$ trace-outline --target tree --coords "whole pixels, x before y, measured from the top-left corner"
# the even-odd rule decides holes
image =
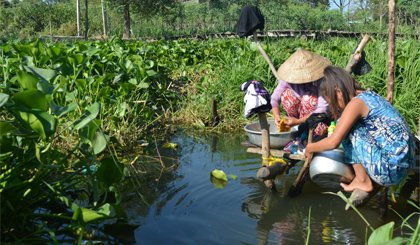
[[[169,10],[175,6],[180,3],[174,0],[110,0],[111,5],[116,6],[123,6],[124,22],[123,38],[130,38],[131,35],[130,30],[131,30],[130,25],[131,21],[130,20],[130,9],[145,18],[149,18],[157,14],[161,14],[164,15],[169,12]]]
[[[303,3],[307,3],[311,5],[313,7],[317,7],[323,5],[328,7],[328,8],[330,7],[330,3],[329,0],[302,0]]]
[[[12,6],[11,5],[8,0],[0,0],[0,7],[8,8]]]
[[[388,0],[373,0],[373,3],[376,4],[376,9],[378,10],[374,11],[378,14],[380,25],[379,30],[382,31],[382,22],[383,18],[388,12]]]
[[[353,1],[351,0],[332,0],[335,5],[340,9],[341,14],[342,14],[345,7],[349,5],[351,5],[349,4]]]

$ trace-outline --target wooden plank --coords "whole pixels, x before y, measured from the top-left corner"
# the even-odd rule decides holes
[[[284,157],[286,153],[287,158],[294,160],[299,160],[303,161],[306,159],[304,155],[296,154],[289,154],[289,153],[282,150],[279,150],[271,149],[270,152],[272,156],[277,157]],[[247,152],[251,153],[262,154],[262,149],[260,148],[249,148],[248,147]]]

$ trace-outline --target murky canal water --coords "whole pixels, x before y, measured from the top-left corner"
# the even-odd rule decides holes
[[[122,234],[116,239],[123,244],[273,244],[305,244],[308,233],[307,226],[310,221],[310,233],[309,244],[365,244],[366,224],[355,211],[344,211],[345,203],[340,197],[322,193],[330,190],[322,189],[309,180],[305,185],[301,195],[295,198],[286,197],[286,193],[295,180],[301,166],[296,166],[287,174],[280,176],[276,182],[277,192],[270,192],[263,183],[256,179],[256,173],[262,164],[261,155],[246,152],[246,148],[239,145],[241,141],[247,140],[246,135],[237,137],[220,136],[194,137],[180,133],[168,140],[179,145],[177,150],[165,148],[159,150],[160,155],[179,159],[180,165],[175,171],[163,174],[156,187],[156,192],[151,194],[153,198],[146,199],[150,206],[145,205],[141,198],[136,197],[123,206],[130,219],[141,222],[143,224],[133,231]],[[396,222],[398,228],[402,220],[390,209],[386,221],[379,219],[379,211],[375,200],[371,200],[368,205],[360,210],[363,216],[376,228],[392,220]],[[235,175],[238,179],[229,178],[224,189],[216,188],[210,180],[210,172],[216,169],[222,170],[228,175]],[[404,217],[413,211],[408,204],[403,207],[392,207]],[[171,161],[163,159],[168,167],[177,161]],[[395,235],[399,235],[401,230],[397,229]]]

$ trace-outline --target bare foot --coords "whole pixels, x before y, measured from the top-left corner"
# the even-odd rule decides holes
[[[364,191],[367,192],[371,192],[374,188],[373,184],[370,178],[361,179],[356,176],[350,184],[340,183],[341,186],[345,191],[350,192],[354,191],[355,189],[359,189]]]

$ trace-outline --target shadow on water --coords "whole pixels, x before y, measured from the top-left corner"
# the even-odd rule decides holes
[[[152,179],[148,188],[134,190],[142,193],[143,197],[137,195],[129,202],[122,206],[131,220],[141,222],[142,225],[133,231],[125,230],[125,234],[121,234],[116,237],[116,243],[125,244],[306,244],[308,220],[310,214],[310,232],[309,244],[364,244],[367,226],[355,211],[344,211],[345,203],[339,196],[323,193],[330,190],[322,189],[309,180],[298,197],[290,198],[285,195],[294,181],[301,166],[296,166],[288,173],[277,178],[276,183],[277,191],[271,192],[255,176],[261,165],[261,155],[246,152],[246,148],[240,146],[240,142],[246,140],[245,136],[193,136],[180,133],[167,141],[180,144],[177,149],[159,148],[160,155],[176,160],[164,160],[167,167],[179,160],[180,164],[176,170],[164,173],[157,182]],[[396,221],[395,227],[399,227],[402,219],[390,210],[386,220],[381,220],[375,200],[371,200],[366,207],[360,209],[363,216],[376,228],[391,221]],[[224,187],[216,188],[210,180],[210,172],[216,169],[222,170],[228,175],[228,181]],[[409,204],[402,207],[392,207],[404,217],[415,211]],[[400,235],[398,228],[394,236]],[[238,176],[234,180],[231,175]]]

